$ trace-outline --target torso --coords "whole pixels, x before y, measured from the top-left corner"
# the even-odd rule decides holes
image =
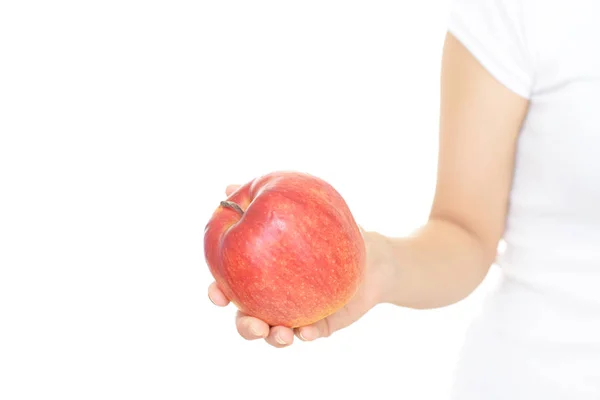
[[[481,393],[489,393],[485,399],[600,399],[600,4],[591,0],[576,0],[568,2],[523,1],[527,44],[531,51],[535,77],[529,111],[518,142],[514,179],[504,240],[507,248],[497,261],[502,273],[502,282],[486,303],[483,314],[473,327],[467,340],[459,373],[455,398],[461,400],[480,398]]]

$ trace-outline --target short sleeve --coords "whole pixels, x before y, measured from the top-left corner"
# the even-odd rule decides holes
[[[533,80],[523,27],[522,0],[452,0],[448,24],[448,31],[459,40],[495,79],[512,91],[525,98],[530,98]]]

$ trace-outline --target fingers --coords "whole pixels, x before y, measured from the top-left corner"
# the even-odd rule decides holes
[[[263,321],[257,318],[249,316],[238,310],[236,318],[236,327],[238,332],[244,339],[249,340],[264,339],[269,344],[274,347],[281,348],[286,347],[292,344],[294,339],[294,334],[293,330],[282,326],[269,327],[269,325]]]
[[[260,319],[249,316],[238,310],[236,317],[236,327],[238,332],[244,339],[248,340],[252,340],[264,338],[267,338],[270,332],[269,325]]]
[[[218,287],[215,281],[209,286],[208,291],[208,296],[210,301],[214,304],[218,306],[223,307],[227,306],[230,302],[230,301],[225,295]]]
[[[275,347],[280,348],[286,347],[292,344],[294,339],[294,333],[292,329],[281,326],[272,327],[266,341],[267,343]]]
[[[226,196],[230,196],[232,194],[238,189],[239,189],[240,185],[228,185],[225,190]]]
[[[271,328],[267,323],[257,318],[249,316],[238,310],[236,317],[236,327],[238,332],[244,339],[248,340],[265,339],[267,343],[275,347],[280,348],[288,346],[292,344],[294,339],[294,331],[285,327],[279,326]],[[218,287],[214,281],[209,287],[208,292],[208,297],[215,305],[223,307],[228,305],[230,301]]]
[[[311,341],[320,338],[327,338],[335,332],[348,326],[355,322],[359,319],[367,312],[368,308],[360,292],[351,302],[333,314],[311,325],[298,328],[295,331],[296,336],[303,341]]]
[[[300,340],[307,341],[312,341],[321,338],[327,337],[331,335],[332,331],[329,324],[329,320],[326,318],[311,325],[301,327],[295,329],[295,334]]]
[[[282,326],[278,326],[270,328],[268,324],[257,318],[249,316],[240,311],[237,312],[236,323],[237,331],[244,339],[248,340],[265,339],[266,342],[272,346],[279,348],[287,347],[293,343],[294,338],[294,334],[293,330]]]

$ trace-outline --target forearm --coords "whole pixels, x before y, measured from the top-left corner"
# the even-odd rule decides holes
[[[483,243],[474,235],[456,224],[449,221],[432,219],[423,227],[410,236],[402,238],[389,238],[379,235],[374,240],[379,243],[372,245],[373,251],[378,254],[372,256],[379,265],[380,277],[379,281],[381,302],[394,304],[405,307],[423,309],[447,306],[461,300],[470,294],[484,279],[495,256],[495,252],[484,248]]]

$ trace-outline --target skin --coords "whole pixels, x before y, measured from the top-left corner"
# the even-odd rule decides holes
[[[356,321],[377,304],[386,303],[417,309],[439,308],[452,304],[468,296],[484,279],[495,258],[498,245],[504,231],[510,190],[513,176],[515,150],[519,132],[528,108],[528,101],[507,89],[490,75],[461,43],[448,32],[444,45],[441,76],[440,134],[436,190],[429,218],[423,226],[407,237],[390,237],[374,232],[363,232],[367,251],[367,275],[358,292],[348,305],[334,314],[314,324],[293,330],[279,326],[271,326],[260,320],[238,312],[235,324],[240,335],[247,340],[263,339],[272,346],[280,348],[291,345],[296,337],[307,342],[326,337]],[[214,282],[208,288],[209,299],[217,306],[226,307],[230,302]],[[238,186],[228,186],[225,192],[230,195]]]

